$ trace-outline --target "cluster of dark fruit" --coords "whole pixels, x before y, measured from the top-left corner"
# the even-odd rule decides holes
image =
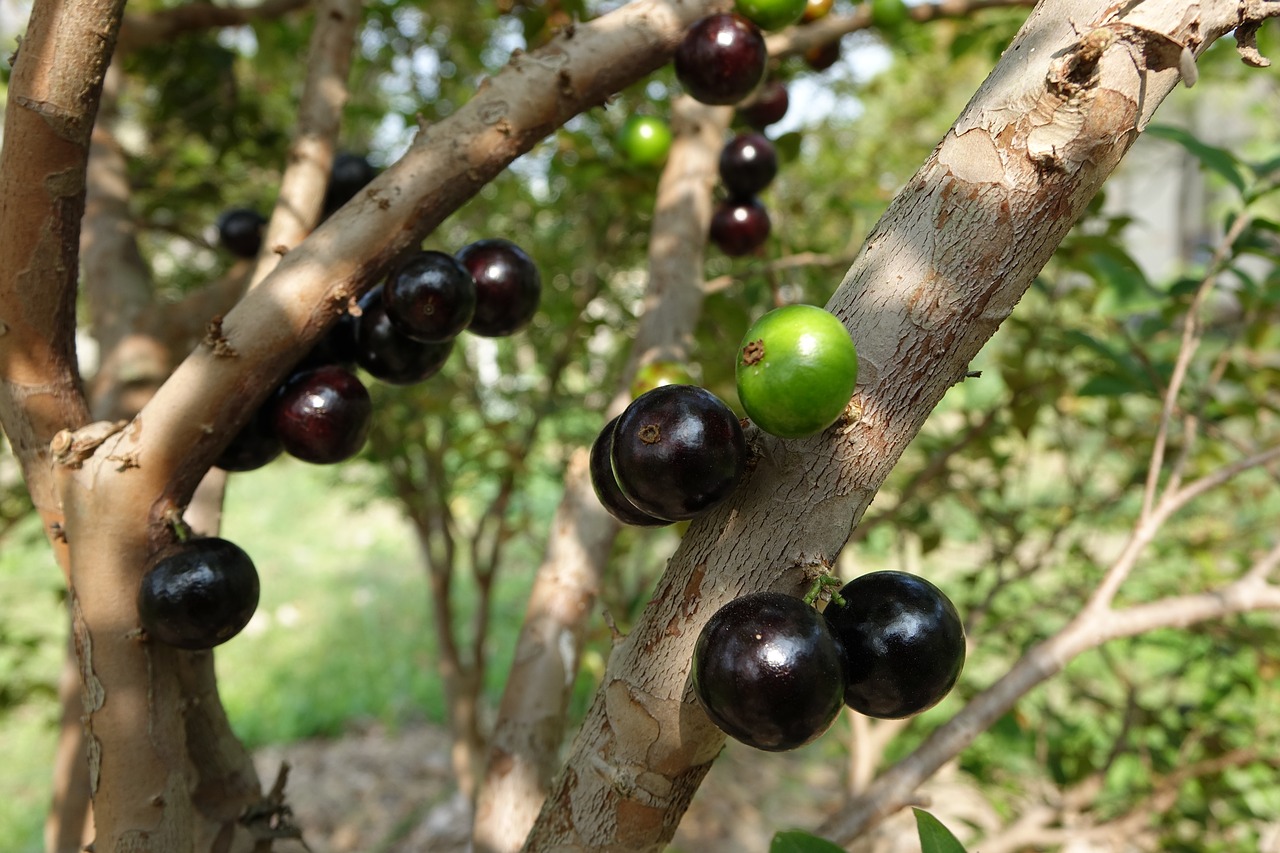
[[[724,501],[732,492],[747,469],[748,450],[741,424],[730,408],[712,393],[696,385],[668,384],[643,393],[604,427],[590,450],[590,472],[593,486],[603,507],[620,522],[641,526],[658,526],[694,518]]]
[[[750,746],[772,752],[793,749],[814,740],[831,725],[843,705],[875,718],[900,719],[919,713],[938,703],[955,685],[966,658],[963,626],[954,605],[936,586],[917,576],[891,571],[867,574],[846,584],[822,613],[800,598],[772,592],[751,593],[728,603],[709,619],[694,646],[692,689],[711,720],[726,734]]]
[[[301,363],[219,456],[214,465],[229,471],[249,471],[263,466],[284,452],[310,463],[333,464],[354,456],[364,445],[372,417],[372,401],[367,388],[353,371],[357,366],[381,381],[398,385],[413,385],[432,377],[445,364],[457,335],[464,330],[483,336],[507,336],[524,327],[536,312],[541,290],[540,276],[531,258],[515,244],[497,238],[468,244],[454,256],[434,251],[417,251],[386,279],[359,299],[359,310],[342,316],[326,338]]]
[[[762,133],[752,131],[737,134],[723,147],[719,160],[719,176],[727,194],[714,211],[710,224],[710,238],[726,255],[737,256],[748,254],[763,245],[772,228],[768,212],[757,196],[771,183],[777,172],[778,164],[775,146]]]
[[[343,152],[334,157],[322,210],[322,219],[326,218],[352,198],[379,173],[364,156]],[[261,214],[252,208],[232,208],[220,215],[216,224],[220,245],[238,257],[249,259],[256,257],[262,248],[263,230],[268,220]]]
[[[456,337],[464,330],[487,337],[507,336],[523,328],[537,311],[541,290],[540,275],[531,258],[515,244],[499,238],[470,243],[454,256],[434,251],[418,251],[403,261],[393,273],[359,300],[359,310],[346,313],[229,443],[213,464],[227,471],[243,472],[263,467],[284,452],[309,463],[332,464],[351,458],[364,446],[374,409],[369,391],[354,371],[357,366],[381,381],[402,385],[415,384],[432,376],[444,365]],[[149,638],[184,649],[209,649],[227,640],[246,626],[258,603],[258,575],[248,555],[234,544],[216,537],[192,538],[159,553],[145,572],[137,599],[140,621]],[[373,176],[336,169],[325,206],[337,209]],[[228,241],[225,226],[247,221],[247,217],[223,216],[223,239],[230,249],[237,232]],[[260,248],[260,216],[255,245],[250,257]]]

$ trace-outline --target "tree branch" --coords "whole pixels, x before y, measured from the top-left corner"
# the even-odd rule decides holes
[[[262,248],[250,286],[260,283],[276,266],[281,256],[296,247],[314,228],[320,217],[344,108],[349,96],[348,82],[357,27],[361,19],[363,4],[358,0],[320,0],[316,8],[317,26],[312,38],[298,117],[276,203],[263,235]]]
[[[724,739],[693,700],[687,681],[693,644],[706,619],[731,599],[758,588],[798,592],[812,565],[833,560],[890,470],[944,392],[967,372],[970,361],[1010,311],[1161,101],[1180,80],[1178,57],[1152,56],[1140,70],[1123,35],[1099,55],[1093,56],[1070,22],[1103,20],[1108,8],[1101,0],[1044,0],[949,133],[879,222],[828,307],[844,320],[860,350],[859,420],[811,439],[787,442],[757,435],[758,462],[730,501],[693,522],[637,626],[615,648],[597,696],[525,847],[530,851],[572,847],[653,850],[664,846]],[[1148,0],[1131,11],[1127,21],[1137,34],[1152,32],[1198,50],[1241,23],[1239,5],[1221,0],[1189,9],[1170,0]],[[1033,685],[1052,660],[1037,656],[1021,672]],[[1082,116],[1073,105],[1087,92],[1087,108]],[[1273,14],[1260,3],[1253,12]]]
[[[859,3],[849,15],[829,15],[807,25],[792,27],[767,37],[767,47],[771,58],[776,59],[802,54],[811,49],[827,44],[853,32],[870,29],[874,26],[869,3]],[[942,0],[936,3],[924,3],[909,6],[908,11],[912,20],[919,23],[951,18],[968,18],[981,11],[995,8],[1028,7],[1035,5],[1035,0]]]
[[[290,12],[306,7],[309,0],[266,0],[257,6],[245,7],[216,6],[212,3],[193,1],[175,8],[145,12],[137,11],[126,14],[120,31],[119,50],[124,53],[167,42],[190,32],[223,27],[240,26],[281,17]]]
[[[72,5],[43,0],[34,6],[26,36],[14,62],[5,119],[4,145],[0,152],[0,288],[0,421],[22,469],[30,494],[48,529],[62,521],[49,473],[49,443],[58,430],[82,426],[89,418],[76,364],[74,332],[79,230],[85,206],[85,181],[91,131],[97,111],[105,73],[120,22],[123,0],[93,0]],[[61,542],[53,543],[65,570],[67,556]]]

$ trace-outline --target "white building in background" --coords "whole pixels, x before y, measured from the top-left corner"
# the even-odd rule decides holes
[[[1107,214],[1130,216],[1133,221],[1124,232],[1127,249],[1153,283],[1166,281],[1192,264],[1205,261],[1222,232],[1227,189],[1221,189],[1223,181],[1207,173],[1199,161],[1175,142],[1143,135],[1105,186]],[[1252,74],[1244,84],[1217,81],[1203,75],[1195,90],[1177,89],[1156,112],[1154,124],[1182,127],[1202,142],[1228,150],[1245,159],[1243,152],[1265,132],[1274,139],[1278,131],[1260,126],[1256,116],[1260,104],[1280,108],[1280,91],[1272,75]],[[1280,109],[1268,109],[1270,115],[1280,115]]]

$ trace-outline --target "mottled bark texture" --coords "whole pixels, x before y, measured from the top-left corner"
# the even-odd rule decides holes
[[[664,846],[723,740],[693,699],[687,685],[692,646],[705,620],[730,599],[755,589],[799,590],[822,563],[832,563],[867,505],[928,414],[1012,308],[1178,79],[1180,65],[1225,32],[1271,13],[1274,2],[1189,4],[1154,0],[1121,9],[1098,0],[1046,0],[1037,9],[953,127],[878,223],[828,307],[844,319],[860,349],[862,370],[851,417],[812,440],[781,441],[753,432],[756,464],[734,499],[693,524],[634,631],[615,648],[597,697],[525,848],[529,850],[658,850]]]

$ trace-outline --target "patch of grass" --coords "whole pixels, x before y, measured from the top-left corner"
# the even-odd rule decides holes
[[[4,759],[0,764],[0,850],[29,853],[42,850],[42,824],[52,796],[51,767],[56,744],[58,711],[56,692],[66,634],[61,574],[42,535],[38,517],[32,516],[6,537],[0,552],[0,635],[0,734]]]

